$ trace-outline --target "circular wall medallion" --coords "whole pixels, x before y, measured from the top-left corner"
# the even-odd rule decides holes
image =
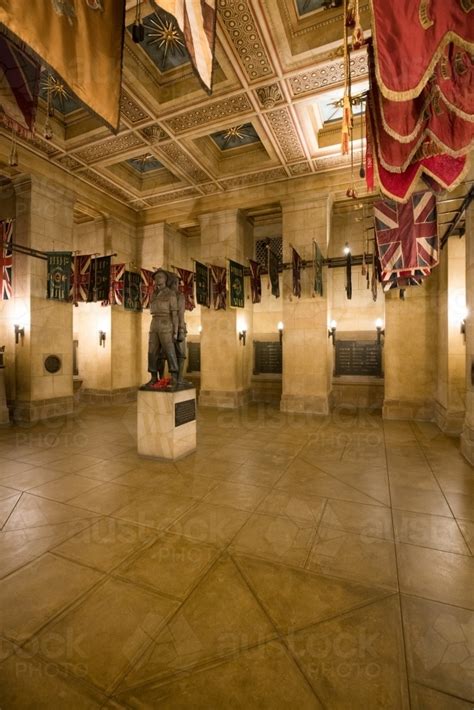
[[[58,373],[61,368],[62,363],[60,357],[54,355],[50,355],[45,358],[44,365],[45,368],[48,373],[53,374]]]

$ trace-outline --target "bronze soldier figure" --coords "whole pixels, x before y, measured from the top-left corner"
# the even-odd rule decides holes
[[[179,324],[178,301],[175,291],[168,287],[168,273],[161,268],[154,274],[155,289],[150,302],[150,310],[152,317],[149,335],[148,362],[148,369],[151,375],[151,379],[146,386],[153,386],[158,380],[158,374],[163,367],[165,357],[171,379],[171,388],[176,388],[178,380],[178,361],[175,344],[178,337]]]

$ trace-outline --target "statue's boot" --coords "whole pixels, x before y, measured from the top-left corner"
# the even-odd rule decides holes
[[[157,373],[153,372],[151,374],[151,378],[148,382],[143,385],[141,389],[152,389],[155,384],[158,382]]]

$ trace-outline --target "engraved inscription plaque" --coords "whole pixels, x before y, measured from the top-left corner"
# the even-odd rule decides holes
[[[282,374],[282,349],[280,341],[254,341],[254,374]]]
[[[177,427],[193,421],[196,419],[196,414],[195,399],[191,399],[186,401],[175,404],[175,427]]]
[[[336,349],[335,375],[340,376],[345,375],[382,377],[382,352],[381,345],[375,341],[336,340]]]
[[[188,351],[188,355],[187,370],[188,373],[195,372],[200,372],[201,368],[200,343],[196,342],[187,342]]]

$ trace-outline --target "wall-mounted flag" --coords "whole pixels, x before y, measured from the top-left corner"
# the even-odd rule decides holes
[[[1,228],[0,232],[2,241],[0,253],[0,300],[10,300],[13,296],[13,228],[14,220],[6,220],[0,222]]]
[[[229,260],[230,297],[230,307],[245,308],[245,296],[244,273],[244,266],[234,261]]]
[[[208,308],[210,307],[210,278],[209,267],[199,262],[195,262],[196,297],[197,303]]]
[[[47,298],[52,300],[69,301],[70,296],[72,265],[72,252],[47,252],[47,270],[48,274],[47,287]]]

